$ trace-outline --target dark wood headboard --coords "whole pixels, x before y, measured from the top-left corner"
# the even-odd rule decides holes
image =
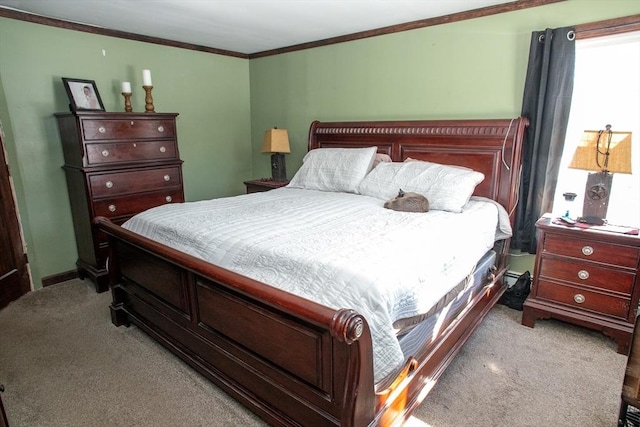
[[[313,122],[310,127],[308,149],[323,148],[363,147],[377,146],[380,153],[386,153],[395,161],[403,161],[410,158],[444,164],[463,166],[483,173],[486,177],[476,188],[474,195],[487,197],[497,201],[508,210],[513,225],[519,183],[524,132],[529,122],[525,117],[510,119],[462,120],[341,122]]]

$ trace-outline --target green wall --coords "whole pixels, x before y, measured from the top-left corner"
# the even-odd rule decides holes
[[[519,115],[531,31],[540,29],[585,23],[640,13],[639,0],[573,0],[541,7],[252,60],[241,59],[95,35],[0,18],[0,118],[5,129],[8,155],[17,191],[17,197],[36,289],[42,277],[72,270],[77,256],[64,175],[61,146],[53,113],[67,110],[68,101],[60,77],[95,79],[107,111],[123,111],[120,81],[132,81],[134,111],[145,111],[140,71],[146,67],[152,71],[156,112],[180,112],[178,123],[179,146],[184,165],[185,198],[195,200],[243,193],[242,180],[270,176],[268,156],[260,153],[263,131],[274,126],[289,129],[292,153],[287,156],[289,177],[297,170],[305,153],[309,123],[314,120],[477,118],[513,117]],[[532,264],[530,257],[518,258],[519,270]]]
[[[269,175],[269,161],[260,152],[261,136],[265,129],[274,126],[289,129],[292,153],[287,157],[289,176],[297,169],[305,152],[309,123],[314,120],[373,120],[459,118],[497,118],[518,116],[521,110],[522,93],[526,71],[531,31],[597,21],[640,13],[640,0],[570,0],[565,2],[508,13],[317,48],[251,60],[251,100],[254,171],[261,175]]]
[[[244,191],[242,181],[252,177],[249,82],[249,60],[89,34],[4,18],[0,18],[0,119],[5,130],[8,156],[16,188],[19,208],[35,288],[41,287],[41,278],[75,269],[77,254],[65,178],[62,168],[64,161],[56,122],[52,113],[68,111],[68,99],[60,78],[67,77],[95,80],[106,111],[123,111],[123,99],[120,93],[120,81],[131,81],[133,90],[133,111],[144,112],[141,69],[151,69],[154,86],[153,93],[155,109],[159,112],[178,112],[178,137],[180,154],[185,163],[183,169],[185,196],[188,201],[237,194]]]

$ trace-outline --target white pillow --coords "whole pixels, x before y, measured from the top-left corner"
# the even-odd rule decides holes
[[[400,188],[406,192],[415,192],[423,195],[428,199],[431,210],[441,210],[453,212],[462,212],[463,206],[467,203],[475,188],[485,178],[482,173],[461,167],[444,165],[422,161],[381,163],[368,174],[359,186],[359,194],[375,197],[386,201],[396,196]]]
[[[390,156],[386,154],[380,153],[376,153],[373,164],[374,169],[379,163],[384,162],[392,162],[392,160]]]
[[[377,150],[377,146],[362,148],[320,148],[309,151],[303,159],[303,164],[291,180],[287,187],[310,189],[325,191],[356,193],[361,182],[371,169]]]

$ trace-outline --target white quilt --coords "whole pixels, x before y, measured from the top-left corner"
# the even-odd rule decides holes
[[[406,213],[383,209],[381,200],[361,195],[288,188],[282,188],[272,191],[197,202],[164,205],[139,214],[124,224],[125,228],[220,266],[335,309],[353,308],[365,317],[372,331],[374,354],[374,371],[376,383],[402,363],[404,359],[392,326],[394,321],[425,312],[454,286],[468,275],[478,259],[493,246],[500,217],[504,219],[507,214],[491,201],[471,199],[461,214],[434,210],[427,213]]]

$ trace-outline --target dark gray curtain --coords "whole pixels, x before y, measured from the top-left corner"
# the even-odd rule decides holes
[[[573,28],[558,28],[532,33],[529,59],[523,98],[522,115],[529,118],[530,124],[525,135],[521,181],[514,233],[511,243],[512,248],[532,253],[536,250],[536,240],[535,223],[543,213],[551,211],[557,180],[569,115],[573,88],[575,56],[575,33]]]

